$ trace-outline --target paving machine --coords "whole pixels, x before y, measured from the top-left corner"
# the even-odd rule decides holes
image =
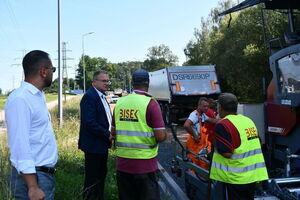
[[[284,34],[284,42],[281,41],[279,48],[271,45],[274,40],[268,42],[270,50],[269,64],[273,74],[273,78],[268,87],[265,105],[265,126],[263,150],[270,178],[269,180],[260,185],[256,192],[255,199],[282,199],[293,200],[300,199],[300,31],[295,28],[297,16],[299,21],[300,9],[300,0],[246,0],[219,15],[225,15],[259,4],[264,4],[264,9],[277,10],[281,11],[287,14],[288,21],[290,30]],[[209,180],[209,172],[189,162],[186,156],[188,152],[181,144],[182,154],[174,155],[172,171],[180,175],[180,166],[184,165],[188,169],[193,169],[196,173],[192,173],[187,169],[185,173],[186,191],[190,199],[222,199],[222,184]],[[176,127],[174,124],[172,129],[175,141],[180,142],[176,137]],[[205,159],[205,156],[198,154],[199,159]],[[176,149],[179,145],[174,145]],[[281,39],[274,39],[279,41]]]

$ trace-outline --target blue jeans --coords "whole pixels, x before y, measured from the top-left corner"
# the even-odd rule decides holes
[[[13,197],[17,200],[29,200],[28,193],[28,189],[26,184],[22,177],[17,171],[14,167],[12,167],[10,177],[9,176],[10,187]],[[37,179],[39,188],[44,192],[46,197],[45,200],[54,200],[54,195],[55,189],[54,191],[55,180],[54,176],[51,174],[39,171],[37,171]]]

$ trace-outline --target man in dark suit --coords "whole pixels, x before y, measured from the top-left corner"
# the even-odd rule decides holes
[[[92,86],[84,95],[80,103],[81,118],[79,142],[78,143],[79,148],[85,153],[85,171],[84,194],[84,199],[90,200],[103,199],[105,178],[107,173],[107,168],[108,148],[110,147],[111,137],[110,131],[111,129],[111,120],[112,118],[109,106],[105,98],[105,91],[107,91],[110,84],[108,73],[102,70],[94,72]]]

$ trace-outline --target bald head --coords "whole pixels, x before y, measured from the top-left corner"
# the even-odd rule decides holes
[[[220,95],[218,99],[218,102],[219,104],[225,112],[236,113],[237,111],[238,102],[237,98],[234,94],[230,93],[224,93],[220,94]]]

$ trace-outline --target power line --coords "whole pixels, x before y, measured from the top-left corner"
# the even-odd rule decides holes
[[[10,4],[9,0],[7,0],[5,1],[6,5],[6,6],[8,10],[9,16],[11,20],[15,27],[16,31],[17,34],[20,40],[23,44],[24,47],[25,45],[25,41],[23,36],[22,35],[19,27],[20,27],[16,17],[13,9],[11,5]]]
[[[21,63],[23,58],[27,52],[27,50],[25,49],[21,49],[23,50],[17,50],[22,52],[22,57],[20,58],[21,57],[14,58],[14,61],[19,60],[21,61],[19,62],[11,64],[11,66],[17,66],[18,67],[23,65]],[[22,80],[24,80],[24,74],[22,70],[21,74],[22,72]]]

